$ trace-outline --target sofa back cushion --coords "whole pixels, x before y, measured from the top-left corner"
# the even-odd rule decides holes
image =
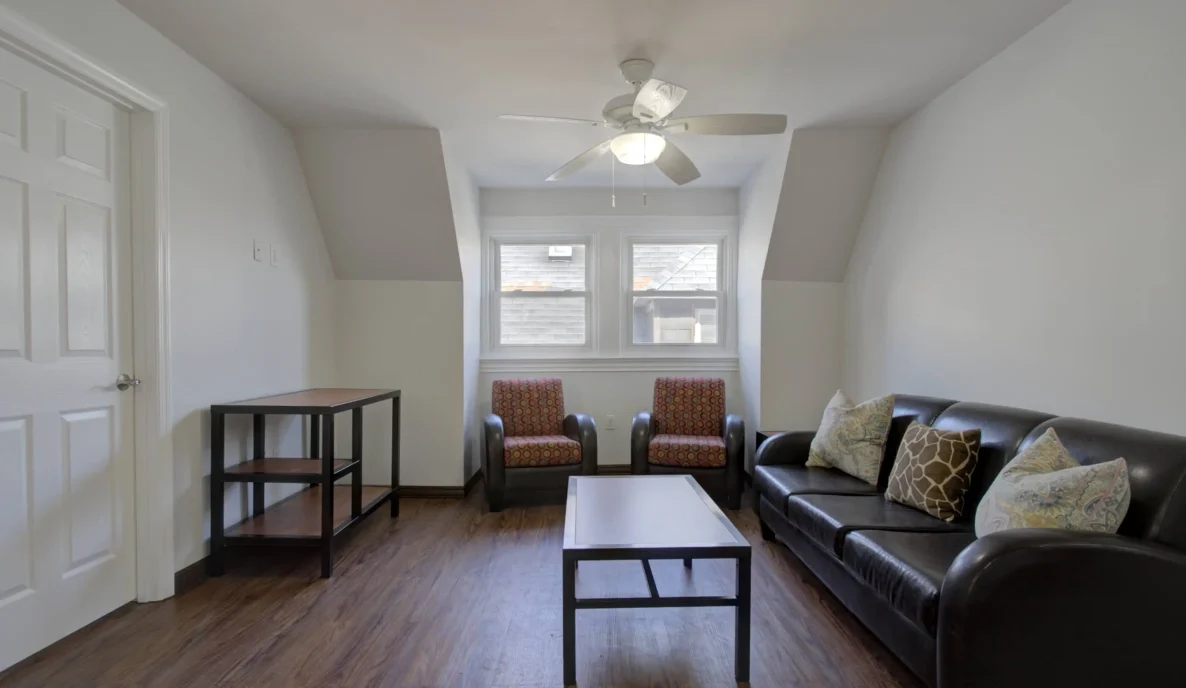
[[[564,404],[561,380],[553,378],[534,379],[495,380],[492,385],[492,412],[500,416],[503,422],[505,436],[546,436],[563,435]]]
[[[655,434],[705,436],[722,436],[725,416],[725,383],[723,379],[710,378],[661,377],[656,380],[654,388],[653,419],[655,426]]]
[[[1082,419],[1061,417],[1046,421],[1032,430],[1022,443],[1021,449],[1028,447],[1048,429],[1054,429],[1063,445],[1073,458],[1083,465],[1094,465],[1123,457],[1127,463],[1130,489],[1129,507],[1118,534],[1148,540],[1179,549],[1186,549],[1186,437],[1178,436]]]
[[[1017,455],[1022,443],[1033,430],[1044,422],[1052,418],[1050,414],[1010,407],[970,402],[960,402],[949,407],[941,413],[933,424],[935,430],[953,431],[981,430],[981,440],[978,459],[965,500],[963,514],[970,516],[974,514],[984,494],[1006,464]]]
[[[881,465],[881,472],[878,482],[878,490],[884,491],[904,434],[911,423],[917,422],[930,426],[945,409],[956,403],[954,400],[914,395],[895,395],[893,417],[886,441],[885,458]]]

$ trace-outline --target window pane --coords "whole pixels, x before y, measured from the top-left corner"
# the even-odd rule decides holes
[[[585,245],[514,245],[500,244],[500,291],[539,291],[544,292],[585,291],[585,269],[586,249]]]
[[[532,345],[545,346],[568,345],[582,345],[586,343],[586,322],[585,297],[519,297],[507,295],[500,298],[500,343],[504,345]]]
[[[718,344],[717,322],[718,310],[716,297],[634,297],[633,302],[633,340],[635,344]]]
[[[633,244],[633,291],[717,291],[718,245],[714,244]]]

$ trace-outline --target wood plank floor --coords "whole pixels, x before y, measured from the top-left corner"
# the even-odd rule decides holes
[[[477,492],[465,500],[404,499],[395,522],[381,509],[340,540],[334,579],[319,580],[316,552],[253,549],[231,559],[227,574],[162,603],[128,606],[0,675],[0,687],[135,686],[356,686],[525,688],[561,686],[561,576],[562,506],[511,508],[500,514],[487,513]],[[918,687],[918,683],[783,546],[762,542],[755,515],[747,508],[730,515],[753,545],[752,687]],[[733,683],[733,613],[731,609],[579,610],[577,617],[577,675],[580,686],[727,686]],[[689,573],[679,561],[654,563],[661,594],[733,594],[733,562],[697,561]],[[637,562],[584,562],[578,572],[578,596],[647,595],[646,581]]]

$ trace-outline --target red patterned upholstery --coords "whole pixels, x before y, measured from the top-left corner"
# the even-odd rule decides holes
[[[713,378],[670,378],[657,378],[655,383],[653,415],[656,435],[711,436],[721,437],[726,410],[725,403],[725,383],[723,379]]]
[[[508,436],[504,438],[504,461],[506,467],[547,466],[577,464],[581,462],[582,455],[580,443],[563,435],[550,436]]]
[[[504,426],[504,433],[507,438],[522,436],[563,436],[564,405],[561,379],[544,379],[494,380],[492,390],[492,412],[500,416]],[[512,465],[508,459],[507,466]]]
[[[648,446],[647,458],[650,464],[669,466],[703,468],[720,468],[726,466],[725,440],[720,436],[699,436],[660,434],[651,439]]]

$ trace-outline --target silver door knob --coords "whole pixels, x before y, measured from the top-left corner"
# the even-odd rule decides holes
[[[116,381],[116,386],[119,391],[125,391],[131,387],[137,387],[142,383],[138,378],[134,378],[127,374],[124,373],[119,375]]]

